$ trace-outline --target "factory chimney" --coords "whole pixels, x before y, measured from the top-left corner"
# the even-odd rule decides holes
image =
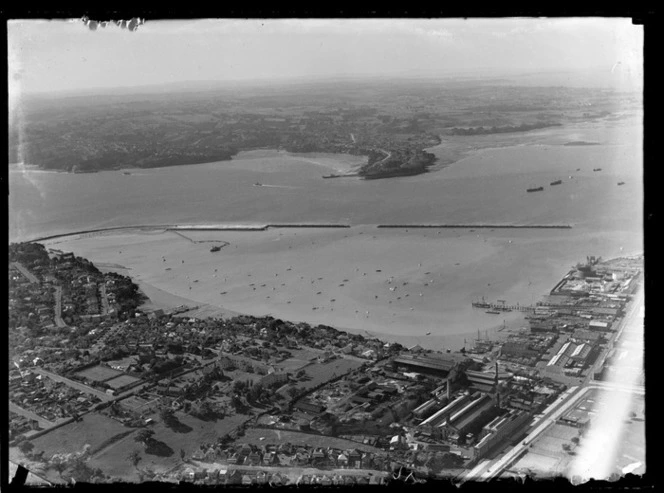
[[[500,407],[500,399],[499,388],[498,367],[498,361],[496,361],[495,366],[495,383],[494,381],[495,387],[495,391],[496,405],[499,409]]]

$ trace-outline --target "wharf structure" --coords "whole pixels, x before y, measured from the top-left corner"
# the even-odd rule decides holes
[[[489,309],[493,310],[506,312],[515,311],[520,311],[525,312],[534,311],[536,307],[529,305],[519,305],[518,303],[515,305],[507,305],[505,301],[501,300],[497,302],[488,302],[483,300],[481,301],[472,302],[471,306],[475,308]]]

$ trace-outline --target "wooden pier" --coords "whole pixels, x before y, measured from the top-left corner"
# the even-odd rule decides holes
[[[527,312],[535,310],[535,306],[527,305],[508,305],[503,302],[488,302],[483,301],[479,302],[472,302],[471,304],[474,308],[489,309],[502,312],[516,311]]]

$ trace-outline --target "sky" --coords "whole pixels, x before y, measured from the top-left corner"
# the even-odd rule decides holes
[[[465,73],[494,74],[524,72],[597,70],[603,79],[631,83],[642,78],[643,26],[634,26],[627,18],[529,18],[477,19],[295,19],[148,21],[132,31],[113,24],[92,30],[81,20],[13,20],[8,22],[9,85],[12,96],[24,93],[71,91],[86,89],[125,87],[195,81],[275,80],[293,77],[368,76],[446,76]]]

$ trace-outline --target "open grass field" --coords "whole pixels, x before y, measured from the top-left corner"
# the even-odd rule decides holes
[[[304,369],[306,373],[311,379],[298,383],[296,387],[307,389],[315,387],[328,380],[346,373],[349,371],[359,367],[363,364],[362,362],[346,359],[335,359],[323,364],[314,364]]]
[[[250,416],[243,415],[234,415],[221,420],[206,422],[180,412],[175,413],[181,424],[177,430],[169,428],[163,423],[159,422],[149,428],[155,432],[152,438],[163,443],[161,456],[149,453],[141,443],[135,442],[133,435],[121,439],[104,449],[90,460],[90,466],[99,467],[106,473],[118,478],[129,480],[137,480],[137,474],[133,466],[127,458],[132,451],[139,450],[142,459],[138,465],[138,469],[149,468],[156,472],[163,472],[173,469],[182,463],[180,455],[181,448],[185,451],[185,457],[189,457],[202,443],[214,443],[216,439],[233,430]]]
[[[310,362],[312,358],[317,357],[320,353],[313,350],[305,349],[287,349],[293,355],[291,357],[275,365],[275,366],[284,371],[289,372],[295,372]]]
[[[247,430],[244,437],[238,440],[238,442],[256,445],[279,444],[288,442],[296,446],[329,447],[337,448],[343,450],[353,448],[364,451],[378,451],[379,449],[371,446],[339,438],[327,436],[322,436],[292,431],[253,428]],[[265,440],[259,440],[262,436]]]
[[[547,430],[546,435],[557,439],[569,442],[573,437],[579,437],[579,429],[573,426],[568,425],[564,424],[557,424],[552,426]]]
[[[632,411],[636,414],[624,424],[622,431],[620,452],[617,455],[614,462],[616,470],[620,471],[627,466],[641,463],[633,470],[634,474],[644,474],[646,471],[646,457],[644,444],[646,443],[644,407],[645,401],[644,396],[635,396],[632,402]]]
[[[291,373],[297,372],[298,370],[307,365],[309,361],[293,358],[289,358],[275,365],[279,369],[286,372]]]
[[[122,375],[122,372],[103,366],[99,365],[99,366],[90,367],[76,374],[79,375],[90,380],[99,382],[107,380],[117,376]]]
[[[510,468],[512,470],[525,472],[529,474],[533,473],[540,477],[549,477],[553,475],[562,473],[563,469],[560,465],[560,458],[557,458],[538,454],[533,452],[529,452]]]
[[[97,413],[90,413],[83,416],[81,421],[68,424],[33,440],[35,451],[43,450],[46,458],[56,453],[69,453],[81,451],[86,444],[90,445],[92,450],[96,449],[111,437],[133,430],[112,419]]]
[[[114,389],[118,389],[124,387],[140,380],[136,378],[128,375],[121,375],[117,377],[107,381],[106,383]]]
[[[511,469],[517,471],[526,471],[530,470],[543,477],[550,477],[565,474],[568,470],[575,456],[569,454],[562,448],[563,444],[568,444],[573,452],[577,446],[571,442],[572,437],[578,436],[578,429],[571,426],[560,424],[555,424],[547,429],[545,433],[534,442],[526,455],[517,461]]]
[[[113,477],[131,481],[137,479],[136,472],[132,464],[126,458],[134,450],[140,450],[142,459],[138,467],[143,468],[147,467],[157,471],[166,471],[181,464],[180,449],[184,449],[186,456],[190,456],[201,444],[214,442],[217,438],[231,431],[250,416],[234,415],[222,420],[206,422],[181,413],[176,413],[183,427],[178,431],[168,428],[161,422],[150,428],[155,431],[154,439],[166,445],[162,449],[168,453],[160,455],[147,454],[144,446],[133,439],[139,429],[129,428],[112,419],[97,413],[91,413],[83,417],[82,421],[64,426],[32,441],[36,451],[44,450],[46,458],[57,453],[69,453],[81,451],[85,445],[89,443],[93,455],[89,461],[91,467],[98,467]]]
[[[146,398],[141,397],[136,395],[132,395],[120,401],[120,405],[132,411],[136,411],[142,413],[151,413],[155,411],[159,403],[159,396],[153,396]]]

